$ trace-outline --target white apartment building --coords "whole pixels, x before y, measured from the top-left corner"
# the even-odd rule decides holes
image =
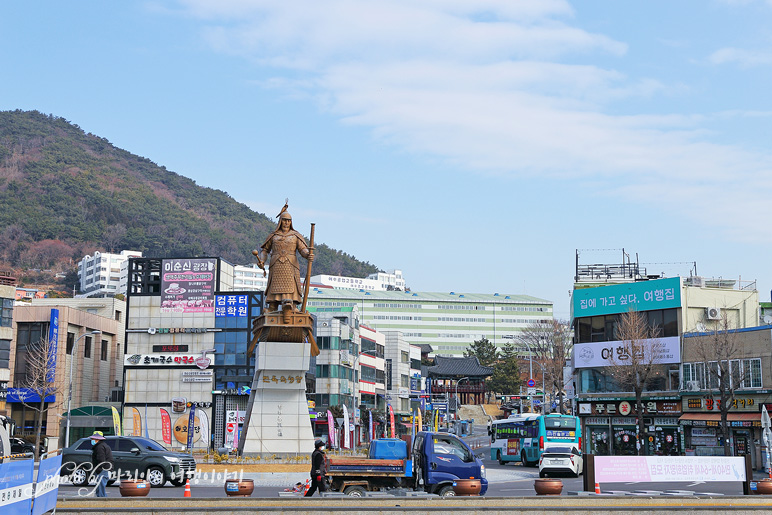
[[[267,284],[267,278],[268,266],[265,272],[255,264],[249,265],[238,265],[234,266],[234,289],[241,291],[257,290],[258,291],[265,291]]]
[[[138,251],[125,250],[118,254],[95,252],[93,256],[86,255],[78,264],[79,287],[80,293],[79,297],[104,296],[106,295],[113,296],[117,294],[126,294],[128,281],[128,259],[132,257],[142,257],[142,253]]]
[[[446,293],[350,290],[311,287],[309,294],[309,306],[320,308],[358,307],[362,323],[380,332],[399,331],[404,339],[413,345],[428,344],[433,348],[434,354],[448,356],[461,356],[471,343],[484,337],[501,347],[508,341],[506,337],[519,334],[530,325],[537,322],[550,322],[553,317],[552,302],[527,295],[475,294],[454,292]]]
[[[421,378],[420,361],[421,354],[420,347],[411,344],[405,339],[400,331],[383,331],[385,342],[387,401],[392,405],[395,412],[403,414],[411,414],[414,403],[417,407],[419,401],[417,396],[420,391]],[[415,395],[415,401],[411,403],[411,393]]]
[[[379,272],[374,274],[370,274],[367,278],[361,278],[321,274],[312,276],[311,281],[312,285],[315,285],[347,290],[386,291],[396,290],[401,291],[405,290],[405,281],[400,270],[392,270],[388,272]]]

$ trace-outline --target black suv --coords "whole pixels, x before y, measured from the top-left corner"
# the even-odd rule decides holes
[[[156,441],[142,437],[126,436],[106,436],[105,442],[111,448],[116,470],[122,478],[146,478],[152,487],[162,487],[168,479],[174,486],[184,486],[186,479],[194,477],[196,466],[194,458],[188,454],[169,451]],[[69,476],[74,485],[81,486],[94,480],[91,473],[92,466],[91,462],[92,446],[91,440],[87,437],[79,440],[69,447],[63,450],[62,459],[61,476]],[[117,475],[113,473],[108,485],[116,480]]]

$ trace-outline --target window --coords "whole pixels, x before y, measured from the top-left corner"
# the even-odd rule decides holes
[[[10,349],[11,341],[7,339],[0,339],[0,368],[9,369],[10,367],[9,359],[10,357]]]
[[[108,341],[106,340],[102,340],[101,343],[101,352],[100,359],[103,361],[107,361],[108,355]]]
[[[410,361],[409,357],[409,353],[405,351],[401,351],[401,362],[404,363],[409,363]]]
[[[75,334],[73,333],[69,333],[68,331],[67,335],[66,346],[66,354],[68,355],[72,355],[75,339]]]
[[[409,380],[409,376],[407,375],[402,374],[401,377],[401,387],[408,388],[409,388],[410,384]]]
[[[33,323],[17,323],[17,335],[14,374],[14,384],[19,385],[26,381],[29,346],[40,342],[43,337],[48,334],[48,323],[35,322]]]
[[[465,445],[455,438],[450,436],[436,436],[433,438],[434,450],[435,454],[453,455],[465,462],[471,462],[475,460],[472,454]]]
[[[10,299],[2,298],[0,301],[0,326],[5,327],[12,327],[12,320],[13,304],[14,300]]]
[[[91,348],[92,338],[91,336],[87,336],[83,339],[85,339],[84,350],[84,357],[86,358],[90,358],[91,356]]]
[[[743,388],[762,388],[761,361],[760,357],[754,359],[747,359],[742,361],[742,367],[744,378],[742,385]]]

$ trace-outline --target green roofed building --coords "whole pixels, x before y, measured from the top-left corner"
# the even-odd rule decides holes
[[[553,317],[553,305],[551,301],[526,295],[486,294],[474,294],[458,292],[442,293],[399,291],[380,291],[352,290],[315,287],[310,289],[308,305],[321,311],[325,308],[358,307],[362,323],[378,331],[400,331],[409,343],[415,345],[427,344],[431,346],[435,355],[460,356],[472,342],[484,337],[501,347],[506,343],[507,337],[517,335],[530,325],[537,322],[550,322]]]

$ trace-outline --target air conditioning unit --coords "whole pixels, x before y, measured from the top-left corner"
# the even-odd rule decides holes
[[[721,309],[719,308],[705,308],[705,317],[709,320],[720,320],[721,318]]]
[[[686,381],[687,391],[695,392],[700,390],[700,386],[699,381]]]

